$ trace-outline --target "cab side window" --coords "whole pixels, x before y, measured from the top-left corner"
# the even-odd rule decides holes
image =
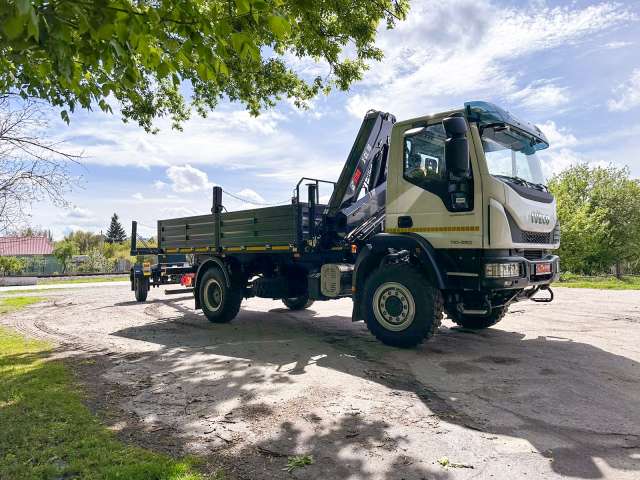
[[[440,197],[447,210],[451,211],[473,211],[473,180],[471,179],[469,185],[469,206],[463,210],[452,204],[452,198],[449,188],[450,183],[446,169],[445,158],[445,147],[446,135],[443,124],[439,122],[431,125],[415,128],[406,131],[404,135],[403,168],[403,179],[413,184]]]
[[[440,123],[407,131],[404,138],[404,162],[403,173],[406,180],[430,191],[429,186],[446,180],[444,158],[444,148],[446,137],[443,125]]]

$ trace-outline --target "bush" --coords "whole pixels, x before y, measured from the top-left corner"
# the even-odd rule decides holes
[[[99,249],[93,249],[88,252],[88,259],[81,264],[79,268],[80,272],[87,273],[111,273],[114,269],[115,263],[112,259],[108,259]]]
[[[23,272],[26,264],[25,261],[16,257],[0,257],[0,275],[4,276],[13,274],[17,275]]]

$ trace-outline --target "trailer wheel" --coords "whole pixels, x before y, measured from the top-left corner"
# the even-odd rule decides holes
[[[449,310],[446,312],[448,316],[453,322],[462,327],[475,330],[484,329],[493,326],[502,320],[507,312],[508,306],[493,308],[488,315],[467,315],[460,313],[457,309]]]
[[[315,301],[309,299],[307,294],[296,297],[281,299],[285,306],[291,310],[301,310],[309,308]]]
[[[149,289],[149,279],[145,277],[134,277],[134,290],[136,301],[140,302],[144,302],[146,301]]]
[[[225,276],[219,269],[214,267],[207,270],[203,275],[199,283],[199,290],[200,304],[205,315],[210,322],[215,323],[227,323],[234,319],[238,314],[242,300],[242,289],[234,286],[229,287],[226,282]]]
[[[373,335],[387,345],[406,348],[416,346],[432,336],[440,325],[442,316],[442,298],[439,291],[430,282],[424,273],[417,268],[408,264],[380,267],[372,273],[365,283],[363,299],[366,325]]]

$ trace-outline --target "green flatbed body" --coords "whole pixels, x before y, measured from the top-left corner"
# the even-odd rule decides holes
[[[305,203],[286,205],[220,213],[161,220],[158,221],[158,248],[165,253],[191,253],[225,251],[230,252],[237,251],[246,252],[271,250],[284,252],[301,250],[305,242],[309,237],[309,206]],[[320,220],[325,205],[316,205],[316,223]]]

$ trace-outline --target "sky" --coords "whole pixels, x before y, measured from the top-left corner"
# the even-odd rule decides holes
[[[116,212],[128,232],[132,218],[139,221],[142,235],[153,235],[157,219],[208,213],[211,203],[211,188],[215,183],[238,197],[259,203],[287,202],[298,179],[303,176],[336,180],[354,140],[365,112],[370,108],[391,112],[400,120],[460,107],[465,101],[486,99],[541,127],[552,146],[541,155],[548,175],[578,163],[628,165],[634,177],[640,177],[640,0],[623,2],[551,1],[412,0],[408,19],[389,31],[381,26],[377,41],[385,56],[381,62],[372,64],[362,79],[347,92],[335,92],[315,100],[310,109],[302,112],[286,101],[256,118],[249,116],[242,105],[225,103],[205,119],[194,114],[181,132],[172,130],[167,122],[158,122],[159,134],[150,135],[133,123],[124,124],[118,115],[82,111],[72,116],[68,127],[54,111],[51,118],[51,135],[65,142],[65,149],[84,153],[83,165],[75,171],[84,178],[68,197],[73,206],[65,209],[43,203],[33,207],[31,224],[51,229],[56,239],[75,229],[106,231],[112,214]],[[303,75],[311,77],[326,72],[325,66],[306,59],[289,58],[290,64]],[[223,202],[230,210],[254,206],[226,195]]]

